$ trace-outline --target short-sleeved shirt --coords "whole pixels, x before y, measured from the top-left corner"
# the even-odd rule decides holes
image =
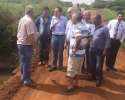
[[[37,28],[37,31],[41,34],[39,35],[49,36],[53,33],[52,32],[50,28],[51,18],[53,17],[49,16],[48,17],[48,21],[46,22],[44,18],[44,15],[40,15],[37,19],[35,23]]]
[[[124,41],[125,37],[125,22],[124,21],[120,21],[119,26],[118,24],[118,29],[116,39],[119,39],[122,43]],[[108,24],[107,27],[109,28],[110,38],[114,39],[114,37],[116,33],[116,29],[118,21],[117,19],[113,19],[115,20],[111,20]]]
[[[89,34],[90,32],[86,25],[81,24],[83,23],[79,23],[75,25],[73,25],[71,30],[72,30],[71,38],[70,39],[70,43],[69,56],[81,57],[85,55],[85,50],[86,44],[88,40],[88,37],[91,35]],[[76,44],[76,39],[79,37],[81,37],[81,42],[79,47],[77,51],[75,52],[77,53],[73,53],[72,51],[72,48],[74,48]]]
[[[18,37],[17,44],[28,45],[32,45],[30,41],[29,36],[31,34],[33,34],[36,41],[37,41],[37,33],[36,35],[37,30],[36,26],[32,19],[27,15],[26,15],[22,18],[21,19],[19,22],[18,27],[17,39]]]
[[[69,41],[70,41],[70,38],[72,33],[71,32],[73,23],[72,23],[71,19],[70,19],[67,24],[66,28],[66,32],[65,32],[67,35],[66,40]],[[82,18],[81,22],[84,26],[85,24],[85,22]]]
[[[91,20],[88,22],[85,21],[85,25],[87,26],[90,31],[91,36],[94,32],[95,26],[92,22]]]

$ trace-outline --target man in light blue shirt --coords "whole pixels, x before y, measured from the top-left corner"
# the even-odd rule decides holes
[[[68,21],[66,17],[62,16],[62,8],[60,7],[56,7],[54,11],[54,16],[52,18],[50,28],[52,31],[52,41],[53,57],[52,66],[49,71],[52,71],[56,69],[57,65],[57,60],[59,61],[58,63],[59,69],[64,72],[66,71],[63,67],[63,54],[65,39],[65,34],[67,21]],[[58,59],[59,56],[59,60]]]
[[[85,24],[89,29],[91,34],[92,34],[94,30],[93,26],[94,28],[94,24],[92,23],[91,16],[91,12],[90,14],[89,10],[85,10],[83,16],[84,22],[85,20]],[[85,58],[83,62],[83,67],[84,69],[84,64],[86,58],[86,66],[88,70],[89,71],[90,71],[90,67],[89,58],[89,53],[90,43],[86,48],[86,54]],[[92,35],[91,38],[92,40]]]

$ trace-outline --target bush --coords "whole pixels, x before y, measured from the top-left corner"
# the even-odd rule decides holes
[[[20,18],[24,16],[24,12],[26,5],[30,4],[34,6],[35,10],[35,18],[36,18],[40,15],[42,14],[43,8],[45,5],[49,7],[50,9],[50,14],[53,15],[53,11],[55,7],[59,6],[63,8],[63,14],[66,15],[66,11],[67,9],[66,7],[62,7],[61,4],[58,3],[54,0],[42,0],[41,3],[37,4],[36,4],[33,2],[27,2],[27,0],[23,0],[25,1],[21,3],[12,3],[5,2],[1,0],[0,1],[0,38],[1,36],[0,41],[0,55],[5,55],[6,53],[6,55],[10,54],[16,50],[17,48],[16,44],[17,38],[16,39],[17,31],[18,23],[20,19]],[[7,0],[9,1],[11,1],[9,2],[14,1],[14,0]],[[17,1],[21,1],[19,0],[15,0],[17,2]],[[40,0],[36,0],[38,1]]]
[[[115,6],[110,9],[120,11],[124,9],[124,7],[119,6]]]
[[[101,11],[106,17],[106,21],[108,22],[113,19],[117,18],[116,17],[117,12],[109,9],[101,9]]]
[[[1,4],[0,2],[0,37],[2,37],[0,40],[0,55],[5,54],[3,53],[8,53],[12,52],[13,46],[12,48],[12,43],[13,43],[11,38],[16,34],[16,31],[17,27],[16,29],[17,26],[15,18],[15,15],[14,17],[12,12],[14,11],[10,8],[12,7],[9,7],[7,3],[2,2]]]

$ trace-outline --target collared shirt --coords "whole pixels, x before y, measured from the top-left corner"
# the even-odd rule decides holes
[[[18,27],[17,39],[18,37],[17,44],[28,45],[32,45],[30,41],[29,36],[30,34],[34,34],[34,37],[37,42],[37,33],[36,35],[37,30],[36,26],[32,19],[27,15],[26,15],[22,18],[21,19],[19,22]]]
[[[87,26],[90,31],[91,36],[94,31],[95,27],[95,26],[92,22],[92,20],[91,20],[88,22],[85,21],[85,25]]]
[[[125,22],[124,21],[120,21],[118,28],[116,39],[119,39],[122,43],[124,41],[125,37]],[[116,33],[115,34],[116,28],[118,21],[116,18],[115,20],[111,20],[108,24],[107,27],[109,28],[110,38],[114,39],[114,36]]]
[[[70,40],[70,44],[69,55],[70,56],[80,57],[85,55],[85,49],[87,41],[88,41],[89,33],[90,32],[86,25],[83,25],[82,23],[78,23],[74,25],[73,23],[71,31],[72,32]],[[81,42],[79,48],[76,52],[77,53],[72,53],[72,48],[74,48],[76,44],[76,39],[79,37],[81,37]]]
[[[48,15],[48,20],[49,21],[45,22],[44,17],[44,15],[40,15],[37,19],[35,23],[37,28],[37,31],[42,35],[49,36],[53,33],[52,32],[50,28],[51,18],[53,17],[49,16]]]
[[[66,40],[69,41],[70,41],[71,35],[72,33],[71,32],[72,28],[71,30],[73,24],[71,20],[72,19],[70,19],[67,24],[66,28],[66,32],[64,32],[68,35],[67,36]],[[81,22],[84,26],[85,24],[85,22],[82,18]]]
[[[57,35],[64,35],[66,30],[67,20],[68,22],[67,18],[61,15],[61,17],[60,18],[56,18],[54,15],[52,18],[50,28],[50,30],[52,26],[59,20],[59,22],[52,31],[52,34]]]
[[[103,49],[110,48],[110,40],[109,29],[102,23],[96,28],[94,28],[93,37],[93,38],[90,44],[90,51],[96,51],[98,49],[105,50]]]

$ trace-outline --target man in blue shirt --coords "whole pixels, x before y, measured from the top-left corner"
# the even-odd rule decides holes
[[[39,53],[40,62],[37,64],[40,65],[38,66],[43,65],[43,61],[45,61],[45,66],[48,67],[49,54],[49,50],[51,41],[51,37],[52,31],[50,30],[51,16],[49,16],[49,8],[48,7],[44,7],[43,10],[43,15],[40,15],[37,19],[35,23],[37,27],[37,31],[39,32],[37,32],[39,37],[38,38]]]
[[[49,71],[52,71],[56,69],[57,65],[57,60],[59,61],[58,64],[60,71],[61,69],[64,73],[66,71],[63,67],[63,52],[64,48],[65,36],[66,27],[67,21],[68,21],[66,17],[62,16],[62,8],[60,7],[56,7],[54,11],[54,17],[53,15],[51,23],[50,28],[52,31],[52,42],[53,56],[52,66]],[[58,59],[59,56],[59,60]]]
[[[94,15],[94,17],[92,19],[94,26],[95,24],[94,32],[91,34],[93,34],[93,38],[90,44],[90,52],[89,56],[90,64],[90,70],[92,77],[88,80],[92,80],[96,79],[97,81],[96,80],[96,85],[98,88],[101,84],[102,79],[103,81],[103,67],[104,57],[105,57],[107,53],[107,49],[110,48],[110,41],[109,30],[101,21],[101,15]]]

